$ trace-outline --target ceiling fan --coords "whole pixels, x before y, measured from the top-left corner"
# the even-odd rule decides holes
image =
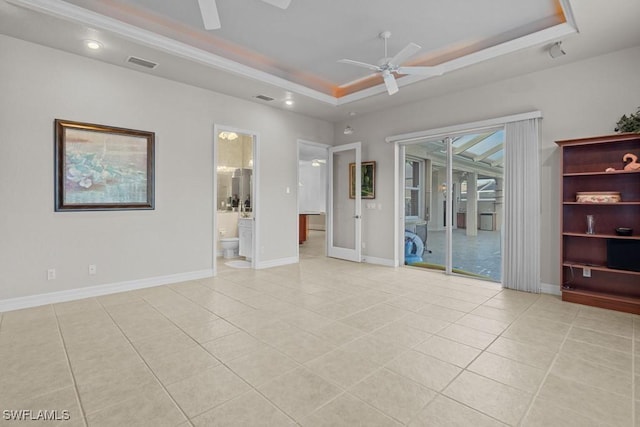
[[[379,61],[379,65],[375,65],[347,59],[342,59],[337,62],[354,65],[372,70],[381,73],[387,90],[390,96],[394,94],[399,90],[394,74],[433,76],[443,75],[443,71],[440,67],[426,66],[401,66],[402,63],[419,51],[421,47],[414,43],[410,43],[393,57],[389,58],[387,54],[387,46],[388,40],[391,36],[391,32],[385,31],[378,35],[384,41],[385,57]]]
[[[221,25],[216,3],[216,0],[198,0],[199,5],[205,29],[208,30],[213,30],[221,28]],[[292,0],[261,0],[264,2],[284,10],[288,8]]]

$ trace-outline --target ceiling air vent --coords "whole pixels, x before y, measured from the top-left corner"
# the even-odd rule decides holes
[[[265,95],[258,95],[254,97],[256,98],[265,101],[269,102],[274,100],[275,99]]]
[[[140,58],[132,56],[128,57],[127,62],[133,64],[150,69],[155,69],[158,65],[157,63],[153,62]]]

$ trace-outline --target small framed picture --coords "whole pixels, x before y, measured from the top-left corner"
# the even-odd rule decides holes
[[[361,199],[375,199],[375,185],[376,165],[376,161],[370,161],[366,162],[361,162]],[[354,199],[355,197],[355,163],[349,163],[349,198]]]
[[[154,150],[155,134],[150,132],[55,119],[55,211],[122,210],[154,209]]]

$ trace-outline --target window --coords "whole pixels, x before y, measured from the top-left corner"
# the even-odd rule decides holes
[[[405,219],[418,218],[422,217],[423,205],[423,187],[424,161],[422,160],[407,158],[405,162]]]
[[[487,178],[485,179],[478,179],[477,182],[478,201],[496,201],[496,180],[493,178]],[[461,183],[460,201],[467,201],[467,182],[466,180]]]

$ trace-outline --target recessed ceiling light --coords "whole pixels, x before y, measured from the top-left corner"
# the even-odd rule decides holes
[[[285,100],[285,104],[288,106],[292,106],[294,105],[294,101],[290,99],[286,99],[288,100]]]
[[[103,47],[102,43],[99,42],[94,40],[85,40],[85,44],[88,48],[93,50],[97,50]]]

